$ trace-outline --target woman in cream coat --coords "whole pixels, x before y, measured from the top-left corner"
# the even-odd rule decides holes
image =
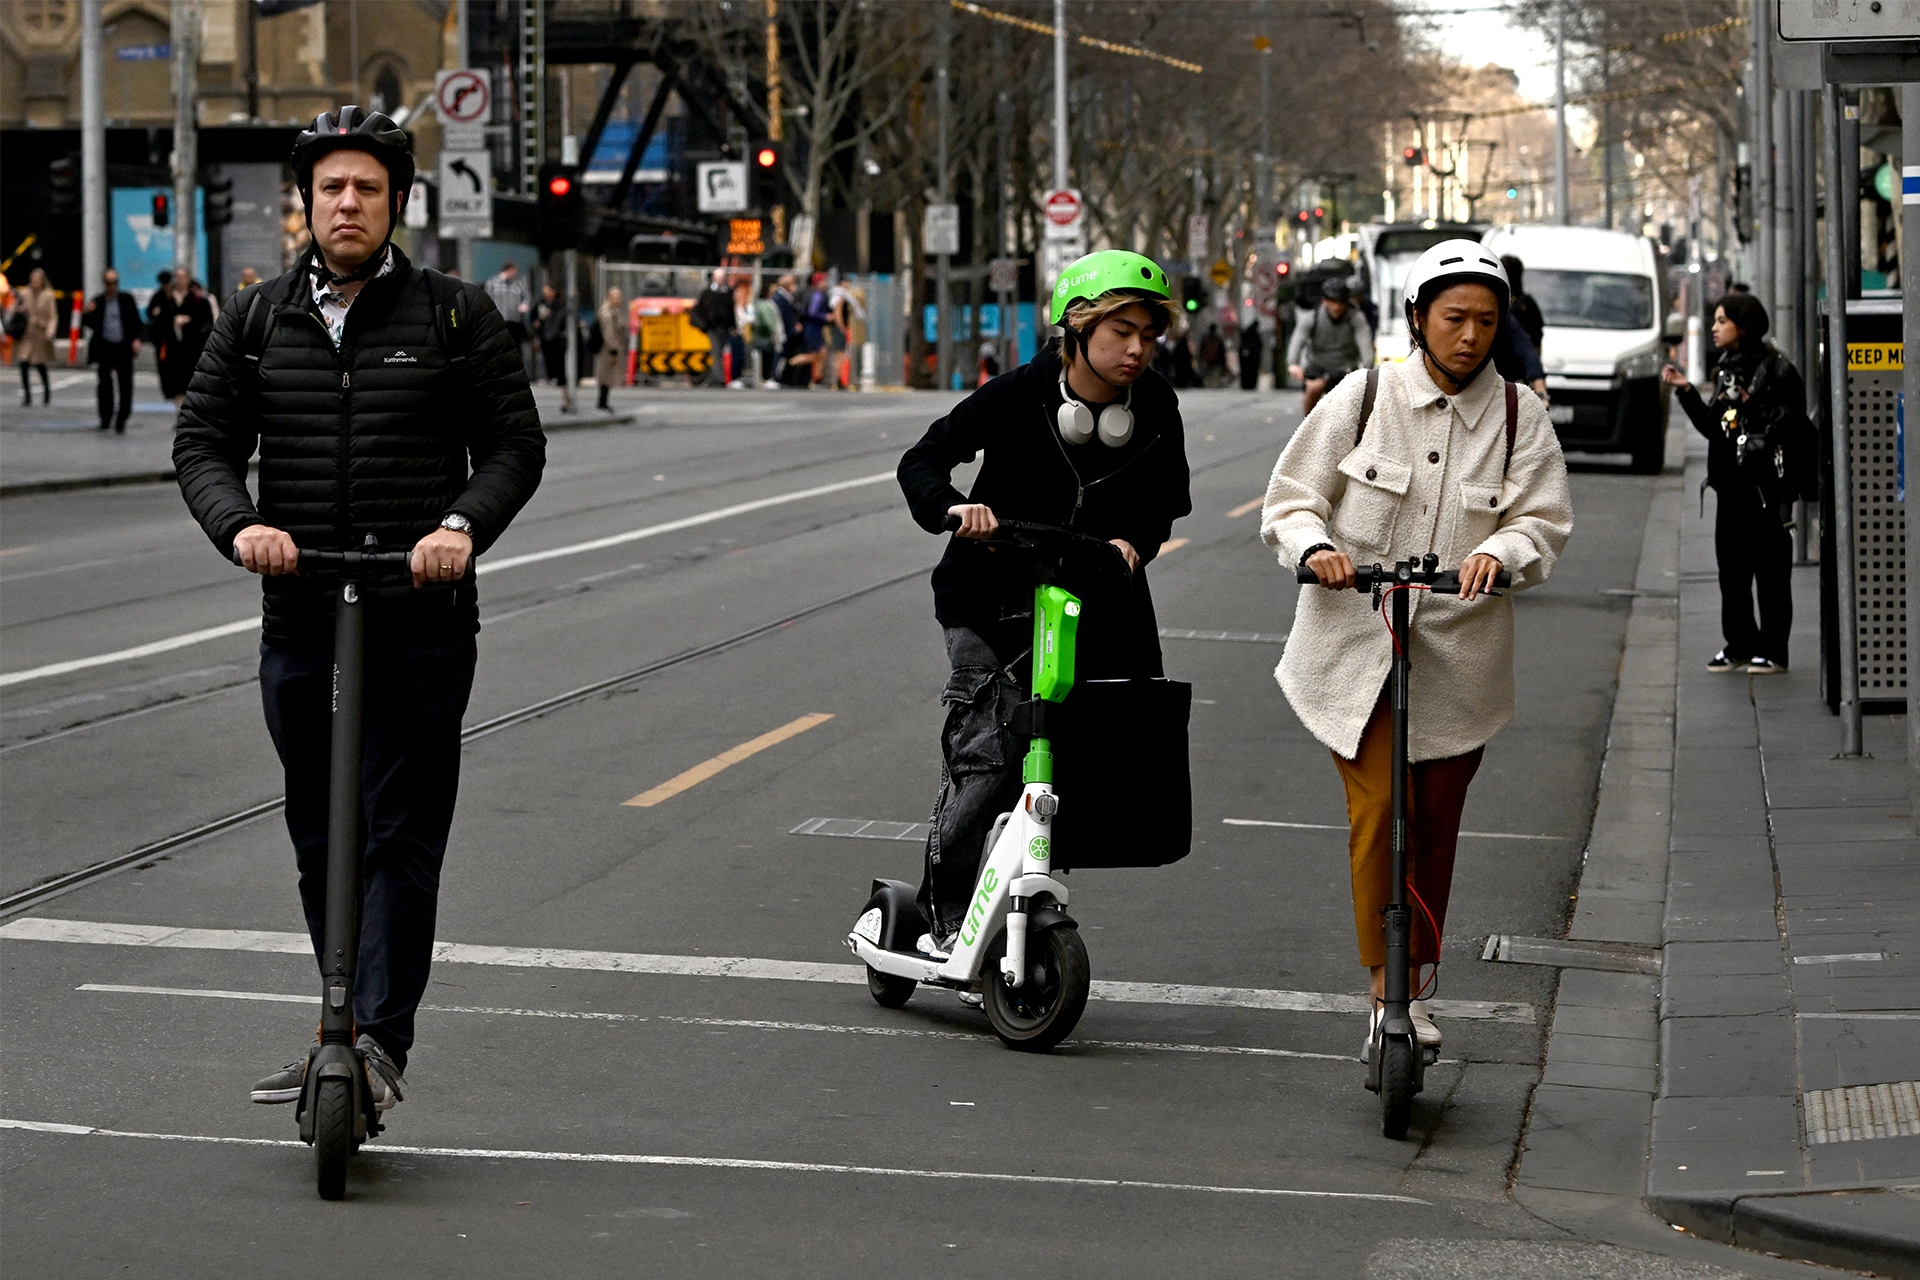
[[[1355,562],[1387,564],[1433,552],[1443,567],[1460,566],[1459,597],[1411,593],[1411,639],[1409,880],[1418,900],[1412,946],[1415,993],[1421,966],[1437,964],[1462,808],[1485,744],[1513,716],[1513,625],[1511,598],[1484,594],[1503,567],[1517,589],[1544,582],[1571,531],[1572,515],[1564,461],[1544,406],[1524,388],[1511,400],[1489,357],[1510,299],[1504,269],[1479,243],[1454,239],[1428,250],[1408,275],[1407,307],[1415,357],[1381,366],[1370,421],[1359,422],[1366,378],[1350,377],[1324,399],[1299,427],[1277,461],[1264,502],[1261,533],[1287,571],[1307,565],[1326,589],[1303,589],[1277,679],[1303,724],[1332,751],[1346,790],[1357,939],[1377,1009],[1385,978],[1380,910],[1389,889],[1391,718],[1385,691],[1392,655],[1392,638],[1368,598],[1352,589]],[[1439,1045],[1440,1034],[1422,1000],[1412,1010],[1422,1044]]]

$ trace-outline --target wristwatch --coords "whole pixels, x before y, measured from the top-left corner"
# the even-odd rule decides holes
[[[471,538],[473,534],[473,526],[471,521],[466,517],[456,512],[447,514],[440,523],[439,527],[466,535]]]

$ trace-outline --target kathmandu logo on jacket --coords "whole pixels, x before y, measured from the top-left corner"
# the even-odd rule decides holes
[[[419,364],[418,358],[404,351],[399,351],[385,358],[384,363],[390,364],[407,363]]]

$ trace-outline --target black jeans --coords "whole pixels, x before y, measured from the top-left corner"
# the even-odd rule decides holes
[[[101,429],[113,428],[123,432],[132,410],[133,378],[134,370],[131,346],[107,347],[103,346],[98,357],[98,404]],[[116,385],[118,389],[118,404],[116,409],[115,396]]]
[[[475,636],[424,639],[368,636],[362,788],[365,823],[363,906],[353,1009],[359,1031],[373,1036],[403,1069],[414,1037],[414,1015],[428,978],[435,929],[438,888],[458,787],[461,722],[472,686],[476,657]],[[317,959],[324,945],[332,669],[331,655],[261,645],[261,687],[267,725],[286,772],[286,824],[295,849],[302,903]]]
[[[1742,485],[1733,493],[1716,496],[1715,547],[1721,598],[1722,630],[1728,656],[1738,661],[1760,656],[1784,667],[1788,661],[1788,643],[1792,620],[1791,572],[1792,566],[1792,535],[1773,512],[1763,506],[1751,486]],[[1754,599],[1757,589],[1760,623],[1754,624]]]
[[[956,933],[964,919],[985,853],[985,843],[996,817],[1016,805],[1023,787],[1018,741],[1003,725],[1016,705],[1025,699],[1026,664],[1021,658],[1008,671],[987,641],[973,629],[945,628],[945,642],[953,672],[941,698],[948,711],[942,738],[943,766],[925,851],[925,871],[917,902],[938,936]]]

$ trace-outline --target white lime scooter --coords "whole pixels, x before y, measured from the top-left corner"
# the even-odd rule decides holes
[[[1013,728],[1032,737],[1023,765],[1024,788],[1016,808],[995,820],[970,905],[950,955],[943,958],[916,949],[928,926],[915,900],[916,887],[900,881],[875,879],[869,899],[845,943],[866,965],[872,998],[889,1009],[905,1005],[919,984],[981,994],[990,1025],[1008,1047],[1038,1052],[1050,1050],[1071,1032],[1084,1011],[1090,987],[1089,961],[1075,922],[1066,913],[1069,891],[1054,874],[1053,821],[1060,802],[1054,790],[1053,730],[1058,709],[1073,688],[1080,600],[1058,586],[1043,583],[1035,587],[1031,702],[1023,705]],[[1010,539],[1030,548],[1042,541],[1095,541],[1065,530],[1004,520],[999,525]]]

